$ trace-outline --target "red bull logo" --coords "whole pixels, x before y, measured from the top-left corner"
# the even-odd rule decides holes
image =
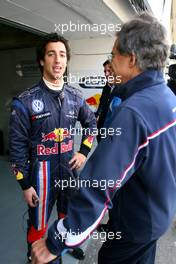
[[[49,148],[51,147],[46,147],[42,144],[37,145],[37,155],[41,156],[42,155],[54,155],[59,153],[59,148],[58,143],[55,143],[53,147]],[[61,143],[60,148],[60,153],[65,153],[71,151],[72,151],[73,147],[73,140],[69,140],[68,144],[67,144],[64,142]],[[20,176],[19,174],[18,177]]]
[[[56,142],[53,147],[49,148],[48,146],[48,148],[41,144],[42,145],[37,145],[37,155],[49,155],[58,154],[58,145]]]
[[[89,105],[97,107],[99,104],[100,99],[101,95],[100,94],[96,94],[86,99],[86,101]]]
[[[65,144],[63,141],[61,144],[61,153],[63,153],[71,151],[73,148],[73,140],[69,140],[68,144]]]
[[[83,142],[83,144],[90,148],[91,148],[93,143],[94,137],[92,136],[88,136]]]
[[[87,139],[90,144],[93,144],[94,137],[93,136],[89,136]]]
[[[56,129],[46,134],[44,133],[42,133],[42,142],[50,141],[61,142],[66,138],[69,137],[70,139],[70,135],[67,129],[59,128]]]

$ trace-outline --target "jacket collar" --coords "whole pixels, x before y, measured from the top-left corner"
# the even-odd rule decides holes
[[[120,96],[122,100],[124,100],[131,96],[133,94],[139,91],[150,87],[158,84],[165,83],[164,76],[163,78],[163,74],[161,71],[153,70],[147,70],[138,75],[134,78],[130,80],[126,83],[120,86]]]
[[[42,88],[44,90],[52,95],[57,97],[60,93],[62,93],[65,88],[65,83],[63,86],[62,90],[57,90],[59,91],[53,90],[48,87],[47,86],[43,80],[42,78],[39,84]]]

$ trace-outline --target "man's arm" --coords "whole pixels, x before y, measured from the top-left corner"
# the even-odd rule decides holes
[[[30,131],[30,119],[29,114],[27,109],[21,101],[15,98],[12,102],[11,108],[10,125],[9,136],[10,158],[12,166],[12,169],[15,175],[17,180],[21,187],[23,191],[24,197],[27,203],[31,206],[35,207],[33,200],[38,198],[36,192],[33,187],[31,187],[29,180],[29,169],[30,163],[29,165]]]
[[[46,248],[54,255],[60,255],[65,247],[75,247],[84,242],[98,225],[100,223],[108,208],[112,208],[112,200],[117,190],[123,186],[140,166],[146,154],[146,148],[148,144],[146,129],[145,125],[138,115],[127,109],[122,108],[117,115],[111,125],[111,129],[118,131],[121,127],[121,135],[114,134],[102,140],[86,164],[80,176],[80,188],[72,198],[69,203],[67,216],[64,220],[56,221],[49,230],[46,242]],[[39,261],[38,254],[37,243],[36,245],[34,255]]]
[[[83,129],[82,131],[83,131],[81,144],[79,152],[83,154],[85,156],[87,156],[90,151],[91,150],[94,138],[93,133],[97,127],[96,123],[96,119],[94,114],[87,104],[85,100],[83,98],[82,101],[81,106],[80,108],[78,118],[78,122],[79,120]]]
[[[92,112],[87,104],[84,99],[80,98],[80,103],[81,107],[80,108],[78,118],[78,122],[79,120],[83,129],[84,129],[82,135],[82,139],[81,143],[80,150],[74,154],[73,158],[70,160],[69,164],[71,165],[71,169],[75,169],[73,168],[79,169],[84,163],[88,154],[90,151],[91,150],[94,139],[93,132],[96,128],[96,121],[94,113]]]
[[[17,180],[21,186],[23,190],[28,188],[31,187],[29,181],[28,182],[29,166],[29,147],[30,141],[29,143],[30,137],[30,121],[28,111],[27,109],[21,101],[15,98],[12,102],[11,108],[10,125],[9,136],[10,156],[10,160],[12,164],[12,168],[16,177]]]

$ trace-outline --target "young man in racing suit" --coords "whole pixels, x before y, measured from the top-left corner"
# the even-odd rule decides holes
[[[70,58],[70,52],[68,44],[64,38],[54,33],[48,35],[44,41],[43,45],[37,52],[38,60],[44,78],[39,83],[13,99],[12,104],[12,110],[10,124],[10,151],[12,166],[17,180],[21,186],[26,201],[29,207],[29,214],[27,238],[28,246],[28,258],[30,261],[30,254],[31,244],[45,235],[47,228],[49,218],[55,201],[57,201],[58,218],[63,218],[67,212],[67,202],[71,193],[76,190],[70,186],[72,181],[76,179],[77,175],[77,171],[83,164],[92,146],[93,138],[91,134],[92,130],[96,127],[96,121],[94,115],[84,101],[80,92],[64,83],[63,78],[67,63]],[[73,153],[74,143],[74,130],[70,128],[74,128],[77,121],[79,121],[83,127],[89,129],[89,133],[83,135],[80,149],[77,153]],[[83,258],[84,254],[81,250],[74,253],[79,258]]]

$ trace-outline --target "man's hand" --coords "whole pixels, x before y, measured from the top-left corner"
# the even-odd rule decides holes
[[[78,152],[76,152],[73,157],[69,162],[70,166],[71,164],[71,169],[76,169],[74,168],[79,169],[80,169],[80,168],[84,163],[86,159],[86,157],[82,154]]]
[[[34,188],[32,187],[31,187],[28,189],[23,191],[24,198],[26,202],[27,202],[30,207],[35,207],[37,206],[37,202],[39,199],[39,198]]]
[[[37,241],[32,244],[32,264],[43,264],[48,263],[56,258],[58,256],[56,256],[49,252],[49,251],[46,245],[45,239],[41,239]]]

